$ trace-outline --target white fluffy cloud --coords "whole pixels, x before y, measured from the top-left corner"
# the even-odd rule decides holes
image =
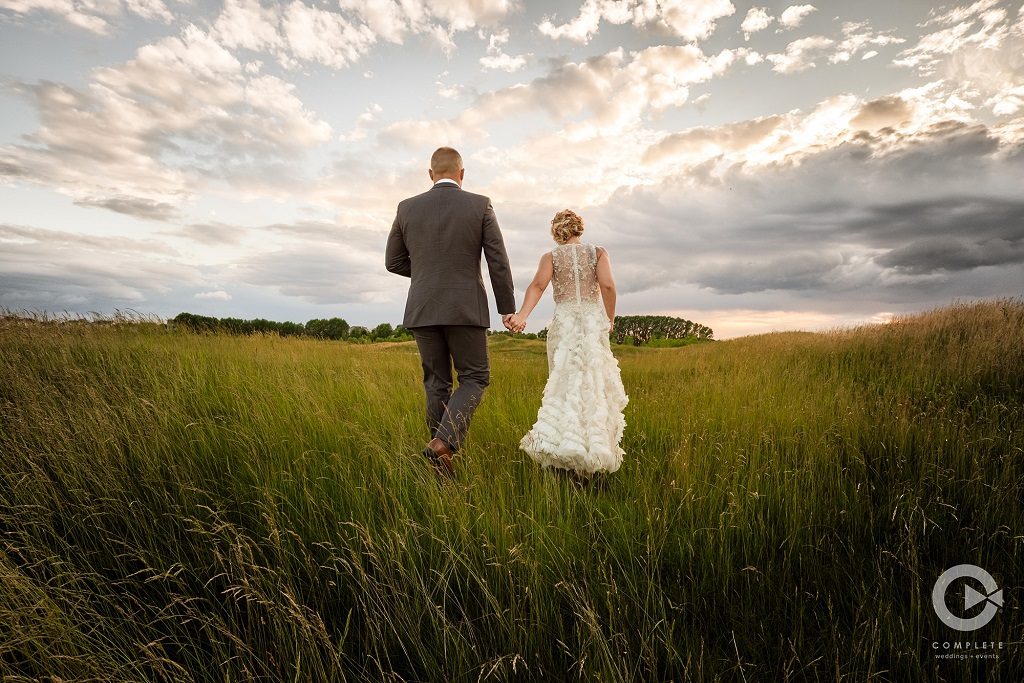
[[[95,68],[86,87],[78,88],[46,81],[34,84],[18,83],[18,90],[33,101],[40,115],[40,128],[28,138],[31,144],[0,145],[0,174],[51,186],[82,204],[102,207],[144,218],[165,219],[173,216],[174,208],[211,178],[228,180],[234,172],[249,173],[263,161],[277,166],[306,148],[330,139],[331,127],[302,105],[291,84],[255,69],[245,69],[238,59],[199,28],[190,24],[177,35],[140,47],[134,58],[116,66]]]
[[[556,66],[550,73],[524,84],[518,84],[483,94],[451,120],[403,120],[390,125],[382,133],[384,142],[399,143],[415,147],[458,136],[483,141],[487,136],[486,127],[500,120],[535,111],[546,111],[554,121],[564,123],[583,114],[585,118],[565,132],[576,140],[616,134],[637,123],[645,114],[657,114],[669,108],[680,106],[689,100],[689,85],[707,82],[724,73],[735,63],[751,54],[746,48],[726,49],[714,55],[706,55],[696,44],[655,46],[629,53],[621,48],[577,63],[570,62]]]
[[[741,24],[741,31],[743,32],[745,40],[749,40],[751,35],[768,27],[773,19],[764,7],[752,7],[748,11]]]
[[[110,32],[111,26],[110,21],[128,12],[146,19],[157,20],[167,24],[173,21],[173,15],[161,0],[79,0],[0,0],[0,9],[8,10],[21,15],[30,15],[37,12],[54,14],[73,25],[97,34],[106,34]]]
[[[205,300],[230,301],[233,297],[227,291],[221,290],[214,290],[212,291],[207,291],[196,293],[193,298]]]
[[[484,69],[500,70],[511,72],[517,71],[526,66],[527,55],[519,55],[513,56],[503,52],[503,46],[509,42],[509,32],[507,28],[489,35],[488,40],[487,54],[479,62]]]
[[[400,45],[409,34],[425,35],[449,54],[455,50],[453,34],[497,23],[515,7],[509,0],[438,0],[433,2],[406,0],[400,3],[377,0],[339,0],[337,10],[326,9],[297,0],[287,3],[264,4],[259,0],[226,0],[223,9],[214,22],[212,33],[226,47],[270,52],[285,68],[296,69],[304,62],[318,63],[333,68],[344,68],[358,61],[380,40]]]
[[[793,5],[786,8],[779,17],[778,21],[781,26],[787,28],[794,28],[800,25],[805,17],[818,9],[808,3],[803,5]]]
[[[815,35],[794,40],[787,45],[783,53],[774,53],[766,55],[766,59],[774,65],[773,70],[785,74],[799,72],[816,66],[816,61],[829,53],[835,41],[825,36]]]
[[[773,71],[786,74],[799,72],[816,67],[819,61],[826,58],[831,63],[846,62],[858,54],[867,52],[866,48],[873,46],[883,46],[904,43],[905,39],[892,35],[892,31],[876,32],[871,29],[866,21],[860,22],[843,22],[841,30],[841,37],[837,40],[821,35],[808,36],[790,42],[782,53],[769,53],[765,58],[773,64]]]
[[[315,62],[334,68],[343,68],[359,60],[376,42],[377,34],[365,23],[347,18],[341,14],[311,6],[297,0],[288,4],[263,6],[258,0],[226,0],[223,10],[214,23],[212,35],[227,48],[244,48],[272,53],[286,68],[296,68],[302,61]]]
[[[982,48],[997,49],[1010,34],[1013,29],[1008,19],[1009,15],[1005,8],[996,7],[998,0],[980,0],[970,5],[958,7],[934,16],[922,25],[944,27],[921,36],[916,45],[901,52],[893,64],[916,69],[918,73],[925,76],[934,74],[938,65],[944,62],[947,57],[972,45]]]
[[[1013,116],[1024,110],[1024,5],[1018,8],[1016,18],[992,0],[980,0],[972,4],[956,7],[941,13],[932,12],[933,16],[922,25],[936,29],[920,37],[915,45],[902,51],[893,64],[914,69],[921,75],[939,76],[951,82],[961,83],[978,104],[988,108],[997,117]]]
[[[538,26],[540,32],[554,39],[564,38],[579,43],[587,43],[597,34],[602,20],[614,24],[631,23],[638,28],[657,31],[692,41],[705,39],[714,32],[718,19],[734,14],[735,8],[729,0],[663,0],[656,2],[649,0],[585,0],[575,18],[557,25],[553,16],[546,17]]]
[[[866,21],[860,22],[844,22],[842,26],[842,39],[837,43],[835,51],[829,57],[830,63],[845,62],[860,53],[865,52],[865,48],[876,46],[896,45],[907,41],[903,38],[892,35],[891,31],[879,33],[873,32]]]

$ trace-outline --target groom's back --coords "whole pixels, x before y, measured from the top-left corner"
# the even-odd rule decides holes
[[[514,292],[504,244],[488,197],[463,190],[453,183],[439,183],[429,190],[399,203],[395,222],[409,255],[411,282],[403,323],[407,327],[431,325],[469,325],[489,327],[489,310],[480,268],[481,251],[487,256],[494,291],[500,309],[514,308]]]

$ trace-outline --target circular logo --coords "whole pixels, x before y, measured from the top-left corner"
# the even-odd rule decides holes
[[[932,602],[936,613],[947,626],[960,631],[972,631],[989,623],[1003,603],[1002,591],[989,573],[976,565],[968,564],[960,564],[946,570],[936,580],[932,593]],[[969,584],[965,584],[963,610],[965,612],[980,603],[985,602],[984,607],[980,613],[970,618],[958,617],[949,610],[946,601],[946,594],[951,584],[959,578],[972,578],[980,584],[984,591],[980,592]]]

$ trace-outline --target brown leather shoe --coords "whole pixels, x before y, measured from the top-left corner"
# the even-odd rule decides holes
[[[424,450],[424,454],[434,454],[430,459],[435,469],[439,475],[454,479],[455,475],[453,464],[453,455],[447,444],[439,437],[435,437],[429,442]]]

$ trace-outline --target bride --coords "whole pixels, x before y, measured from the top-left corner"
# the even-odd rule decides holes
[[[607,251],[602,247],[579,241],[584,228],[582,217],[570,210],[557,212],[551,224],[551,233],[557,246],[542,256],[535,277],[526,290],[522,307],[509,322],[510,329],[521,331],[549,283],[553,283],[554,316],[547,334],[548,376],[536,422],[520,442],[520,448],[544,468],[553,467],[570,474],[578,481],[585,481],[598,472],[612,473],[620,467],[624,453],[619,445],[625,425],[623,411],[628,401],[621,380],[618,363],[610,350],[609,334],[613,328],[616,292]]]

